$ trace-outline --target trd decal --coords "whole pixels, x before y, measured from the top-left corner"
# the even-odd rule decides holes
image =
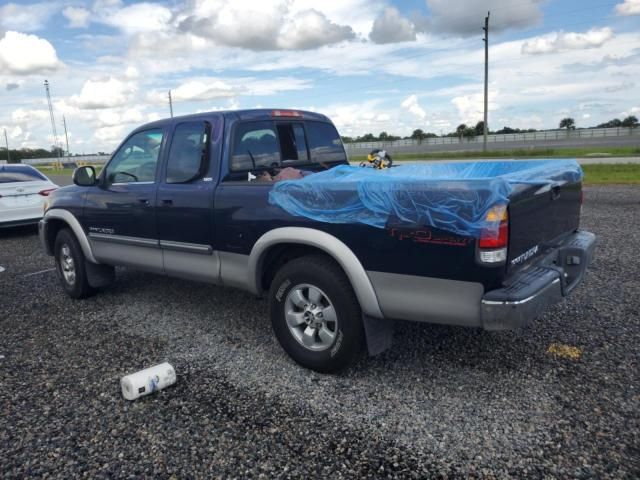
[[[434,234],[430,229],[416,230],[407,230],[389,229],[391,236],[400,240],[408,240],[419,243],[437,244],[455,246],[465,246],[469,245],[472,239],[464,237],[460,237],[452,235],[444,235]]]

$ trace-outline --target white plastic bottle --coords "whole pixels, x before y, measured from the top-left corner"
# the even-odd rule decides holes
[[[172,365],[166,362],[161,364],[130,374],[121,378],[120,382],[123,396],[128,400],[134,400],[138,398],[152,393],[155,391],[160,390],[172,385],[176,382],[176,374]]]

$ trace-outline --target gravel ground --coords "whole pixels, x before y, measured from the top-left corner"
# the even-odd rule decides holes
[[[598,255],[583,285],[564,303],[558,305],[523,332],[490,333],[478,330],[398,322],[392,351],[362,361],[340,376],[324,376],[299,368],[286,357],[270,331],[266,302],[237,291],[119,269],[117,284],[82,302],[65,298],[56,282],[51,259],[41,252],[33,228],[0,231],[0,288],[0,459],[0,475],[5,478],[28,476],[266,478],[350,477],[403,478],[638,478],[640,474],[640,377],[638,368],[640,336],[640,235],[640,187],[601,187],[586,189],[583,226],[599,235]],[[174,364],[179,378],[176,386],[132,403],[121,398],[118,381],[122,375],[166,360]],[[546,353],[552,342],[581,348],[581,359],[559,358]]]

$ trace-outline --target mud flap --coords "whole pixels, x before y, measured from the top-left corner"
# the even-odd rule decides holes
[[[374,356],[384,352],[391,347],[394,327],[394,321],[387,319],[380,319],[363,314],[363,321],[365,332],[368,352],[370,356]]]
[[[85,268],[89,285],[94,288],[98,288],[107,286],[111,284],[115,281],[115,267],[108,265],[95,264],[85,260]]]

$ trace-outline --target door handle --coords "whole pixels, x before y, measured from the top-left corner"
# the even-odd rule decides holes
[[[171,205],[173,204],[173,200],[171,199],[162,199],[162,203],[165,205]]]
[[[139,202],[144,205],[147,206],[150,204],[149,200],[145,198],[138,198]]]

